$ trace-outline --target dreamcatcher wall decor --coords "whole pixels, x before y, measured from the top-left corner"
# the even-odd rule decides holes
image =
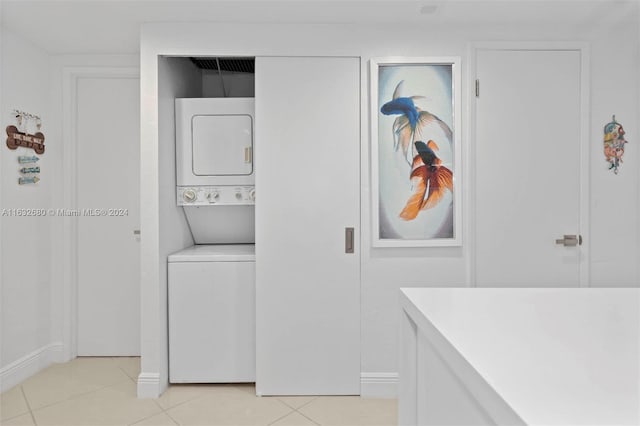
[[[624,137],[625,133],[622,125],[616,121],[615,115],[613,115],[612,120],[604,126],[604,153],[606,161],[609,163],[609,170],[613,170],[614,174],[618,174],[618,170],[622,162],[622,158],[625,151],[625,145],[627,142]]]

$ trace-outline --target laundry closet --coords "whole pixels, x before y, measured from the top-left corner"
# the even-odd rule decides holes
[[[169,377],[171,383],[206,383],[255,382],[255,172],[253,160],[254,137],[253,58],[174,58],[184,63],[183,67],[191,67],[194,74],[201,73],[202,97],[175,98],[176,203],[183,211],[195,245],[168,255]]]
[[[167,375],[169,383],[222,383],[255,382],[257,395],[360,395],[360,57],[281,57],[261,56],[236,58],[201,54],[195,55],[157,56],[159,233],[160,247],[173,247],[160,257],[160,285],[163,261],[167,268],[166,316],[168,327]],[[163,328],[163,296],[161,287],[159,300],[160,340]]]

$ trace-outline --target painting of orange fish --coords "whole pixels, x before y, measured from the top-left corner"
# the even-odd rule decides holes
[[[419,212],[436,206],[443,198],[446,190],[453,192],[453,174],[450,169],[442,165],[442,163],[435,153],[439,149],[437,145],[433,140],[429,140],[426,144],[421,141],[414,142],[418,154],[414,157],[410,177],[414,191],[404,208],[400,213],[400,217],[405,220],[412,220],[416,218]]]

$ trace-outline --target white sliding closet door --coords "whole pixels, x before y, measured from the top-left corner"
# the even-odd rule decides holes
[[[360,188],[359,130],[360,126],[360,58],[314,57],[258,57],[256,61],[256,272],[257,338],[256,392],[260,395],[339,395],[360,393],[360,250],[359,244]],[[354,253],[346,253],[346,228],[354,228]]]

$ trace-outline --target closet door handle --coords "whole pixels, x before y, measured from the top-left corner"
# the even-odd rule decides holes
[[[345,230],[345,253],[350,254],[354,253],[354,228],[352,227],[346,227]]]
[[[582,236],[580,235],[563,235],[565,236],[561,239],[556,239],[555,242],[556,244],[563,245],[566,247],[573,247],[577,246],[582,245]]]

